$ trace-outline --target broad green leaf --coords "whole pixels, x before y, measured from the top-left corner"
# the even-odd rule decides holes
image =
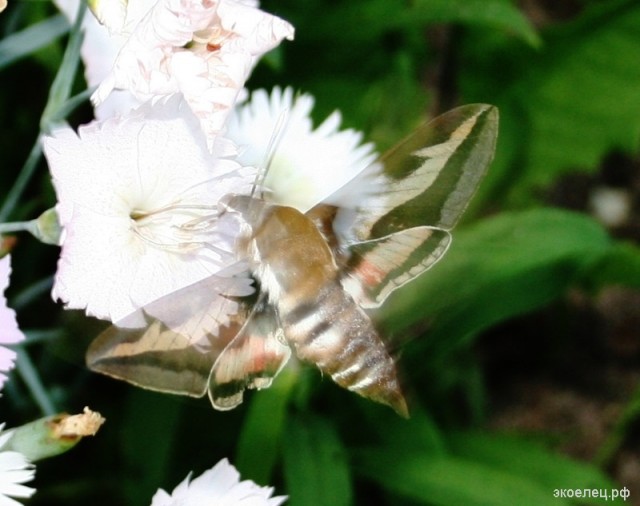
[[[348,506],[352,500],[351,479],[344,449],[334,428],[329,422],[311,414],[300,415],[289,418],[287,443],[283,446],[284,460],[284,470],[290,506],[315,506],[319,505]]]
[[[595,288],[599,288],[606,285],[620,285],[640,289],[640,248],[634,244],[618,242],[614,246],[601,260],[591,267],[585,275],[585,282]]]
[[[428,338],[421,341],[442,351],[453,349],[463,340],[495,323],[544,305],[563,294],[576,277],[577,273],[601,257],[610,248],[610,241],[605,231],[593,220],[583,215],[556,209],[536,209],[527,212],[507,213],[481,221],[471,227],[455,231],[452,246],[442,261],[412,284],[410,289],[399,290],[383,308],[386,318],[384,325],[396,333],[420,321],[431,321]]]
[[[398,452],[402,447],[408,451],[421,451],[432,456],[440,456],[445,454],[446,450],[445,438],[432,418],[418,405],[413,404],[409,398],[410,414],[410,419],[405,419],[388,409],[383,409],[366,399],[361,399],[360,403],[369,426],[375,429],[380,440],[387,446],[393,446]]]
[[[459,433],[450,435],[449,442],[453,453],[461,457],[493,466],[498,469],[529,478],[551,490],[555,488],[588,489],[611,489],[617,486],[597,468],[550,452],[540,445],[519,437],[503,435],[494,435],[479,433]],[[584,500],[585,504],[603,504],[602,500],[595,498]]]
[[[322,16],[314,17],[314,24],[308,29],[324,37],[329,33],[337,40],[353,41],[361,42],[380,37],[386,32],[438,23],[457,23],[484,26],[507,31],[533,45],[537,45],[540,41],[535,31],[522,13],[509,0],[421,0],[404,4],[398,4],[384,0],[347,1],[334,6],[331,11],[324,11]]]
[[[533,189],[550,184],[562,173],[575,169],[594,171],[602,157],[613,148],[633,153],[640,145],[640,94],[638,88],[640,75],[640,3],[628,0],[618,0],[609,2],[594,2],[577,21],[571,24],[549,29],[543,34],[544,46],[539,52],[516,47],[504,38],[501,45],[480,36],[471,39],[467,57],[470,64],[463,67],[466,95],[472,98],[493,101],[501,110],[501,134],[495,163],[475,205],[498,198],[505,203],[505,191],[515,204],[530,200]]]
[[[236,460],[236,466],[242,476],[261,484],[270,483],[272,472],[278,457],[282,441],[287,438],[283,434],[286,421],[286,413],[291,393],[298,376],[292,367],[287,367],[275,378],[271,387],[251,396],[251,403],[239,437]]]
[[[520,506],[558,506],[570,504],[563,499],[553,497],[554,488],[541,485],[526,477],[457,457],[434,457],[418,452],[396,452],[392,446],[358,452],[354,471],[378,483],[390,492],[402,497],[411,499],[421,504],[449,506],[453,505],[478,506],[512,506],[516,503]]]

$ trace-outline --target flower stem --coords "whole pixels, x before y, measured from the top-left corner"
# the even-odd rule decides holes
[[[34,221],[23,221],[21,222],[0,223],[0,234],[4,234],[22,231],[26,231],[31,232],[34,226]]]
[[[38,405],[44,415],[49,416],[56,414],[57,410],[48,395],[42,383],[37,371],[25,349],[22,348],[17,350],[16,368],[31,393],[32,397]]]
[[[9,192],[4,204],[0,210],[0,221],[5,221],[13,211],[22,195],[28,183],[32,177],[38,164],[42,150],[39,137],[32,148],[26,161],[21,170],[20,174]]]
[[[81,24],[86,8],[85,2],[80,2],[77,18],[74,24],[64,57],[63,61],[51,87],[49,96],[40,121],[42,131],[48,131],[51,127],[53,119],[59,120],[58,111],[69,97],[79,60],[80,47],[83,35],[81,29]],[[11,189],[4,204],[0,210],[0,221],[4,221],[12,213],[34,173],[42,153],[42,148],[39,136],[31,150],[27,160],[22,168],[18,178]]]

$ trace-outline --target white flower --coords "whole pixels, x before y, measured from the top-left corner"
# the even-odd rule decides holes
[[[128,38],[123,18],[119,31],[111,30],[101,24],[92,13],[86,12],[82,26],[84,33],[81,49],[81,54],[85,69],[85,77],[89,87],[98,86],[110,73],[119,51]],[[136,99],[129,91],[115,91],[106,100],[95,108],[96,119],[104,119],[119,114],[125,113],[141,104],[141,100]],[[128,15],[126,27],[134,26],[147,11],[149,2],[145,0],[129,0],[127,4]],[[72,23],[78,11],[79,0],[54,0],[54,2]],[[102,7],[99,12],[112,18],[118,13],[122,14],[123,5],[121,0],[107,0],[99,3]]]
[[[116,322],[150,302],[220,271],[234,262],[233,247],[237,231],[215,219],[218,199],[229,193],[248,193],[254,178],[253,169],[242,169],[236,161],[222,157],[234,154],[235,145],[219,136],[213,143],[214,150],[210,153],[198,122],[182,99],[177,96],[169,100],[143,106],[126,117],[114,118],[80,127],[78,134],[69,128],[58,130],[43,142],[58,199],[57,211],[63,229],[62,250],[52,294],[69,308],[85,309],[88,314]]]
[[[15,312],[7,306],[7,302],[4,293],[9,284],[9,277],[11,272],[10,261],[10,256],[8,255],[0,260],[0,344],[14,344],[24,340],[25,336],[19,329],[17,324]],[[2,388],[7,379],[6,372],[13,368],[16,355],[14,351],[0,345],[0,388]]]
[[[240,148],[239,163],[262,167],[267,156],[272,139],[276,139],[275,152],[268,169],[265,185],[272,192],[269,197],[274,202],[295,207],[304,212],[323,201],[336,204],[337,191],[365,171],[376,172],[381,167],[374,163],[377,157],[372,144],[362,144],[362,134],[351,129],[339,131],[341,118],[339,112],[334,112],[319,126],[314,130],[310,114],[314,104],[313,97],[305,93],[294,98],[292,88],[281,89],[275,87],[270,97],[265,90],[254,91],[249,102],[238,107],[230,118],[227,134]],[[283,113],[285,120],[282,133],[275,131]]]
[[[23,483],[32,480],[35,474],[34,466],[19,452],[2,450],[11,436],[10,432],[2,433],[5,424],[0,424],[0,506],[20,506],[19,502],[15,501],[12,497],[23,498],[31,497],[35,493],[35,489],[30,487],[24,486]]]
[[[248,480],[240,482],[240,476],[237,470],[229,463],[227,459],[223,459],[212,468],[193,480],[190,480],[190,475],[176,487],[171,495],[161,489],[153,496],[151,506],[279,506],[287,499],[283,496],[271,497],[274,488],[260,486]]]
[[[120,51],[110,74],[101,84],[92,98],[96,104],[102,103],[114,89],[128,90],[141,101],[178,92],[182,93],[200,121],[208,137],[220,132],[228,115],[258,58],[279,44],[283,38],[293,38],[293,29],[291,25],[252,6],[254,2],[244,2],[233,0],[158,0],[135,27]]]

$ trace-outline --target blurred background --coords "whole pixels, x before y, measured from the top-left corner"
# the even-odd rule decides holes
[[[401,370],[411,412],[409,421],[341,389],[310,366],[291,365],[266,392],[251,392],[243,405],[230,413],[213,412],[208,402],[152,393],[90,373],[84,366],[83,352],[104,325],[53,303],[49,295],[59,249],[23,235],[4,238],[4,248],[12,248],[13,275],[7,296],[29,338],[0,400],[0,420],[13,427],[42,416],[45,408],[79,413],[86,404],[108,418],[100,433],[65,455],[37,463],[36,494],[27,504],[147,504],[157,488],[173,489],[192,469],[197,475],[225,456],[247,477],[290,496],[289,505],[543,505],[612,503],[601,498],[554,498],[556,489],[629,489],[627,503],[640,504],[640,172],[640,4],[633,0],[264,0],[262,8],[293,23],[297,35],[263,59],[247,85],[253,89],[288,85],[316,96],[315,119],[319,122],[335,109],[341,110],[344,126],[362,130],[382,153],[423,121],[462,103],[486,102],[500,107],[500,129],[496,158],[458,229],[448,255],[409,289],[396,292],[377,317]],[[68,39],[69,26],[48,1],[12,0],[0,17],[0,101],[2,170],[0,204],[4,205],[20,176],[26,185],[24,194],[3,221],[29,220],[56,203],[46,165],[41,158],[28,178],[22,169],[40,132],[40,119]],[[74,127],[92,120],[92,109],[86,101],[67,118]],[[73,95],[87,88],[79,69]],[[16,52],[16,40],[26,49]]]

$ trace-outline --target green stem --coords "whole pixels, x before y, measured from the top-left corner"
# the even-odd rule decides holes
[[[53,276],[48,276],[31,284],[17,293],[11,301],[11,307],[18,312],[22,310],[31,303],[39,299],[41,296],[50,291],[53,285]]]
[[[52,118],[59,119],[58,111],[69,97],[79,59],[80,47],[83,35],[81,29],[81,25],[86,8],[85,2],[80,2],[78,13],[62,62],[51,88],[49,96],[40,121],[42,131],[48,131],[51,126]],[[5,221],[15,208],[37,167],[42,152],[42,148],[39,136],[31,150],[27,160],[22,168],[18,178],[11,189],[4,204],[0,210],[0,222]]]
[[[38,373],[25,349],[17,349],[16,369],[31,392],[32,397],[38,405],[40,409],[45,416],[50,416],[56,414],[57,410],[48,395],[42,383]]]
[[[39,161],[42,150],[40,142],[40,138],[38,138],[33,146],[25,163],[17,179],[9,192],[4,204],[0,210],[0,221],[5,221],[13,211],[22,195],[26,187],[34,173]]]
[[[32,232],[34,225],[34,221],[24,221],[21,222],[0,223],[0,234],[4,234],[16,232],[25,231]]]

